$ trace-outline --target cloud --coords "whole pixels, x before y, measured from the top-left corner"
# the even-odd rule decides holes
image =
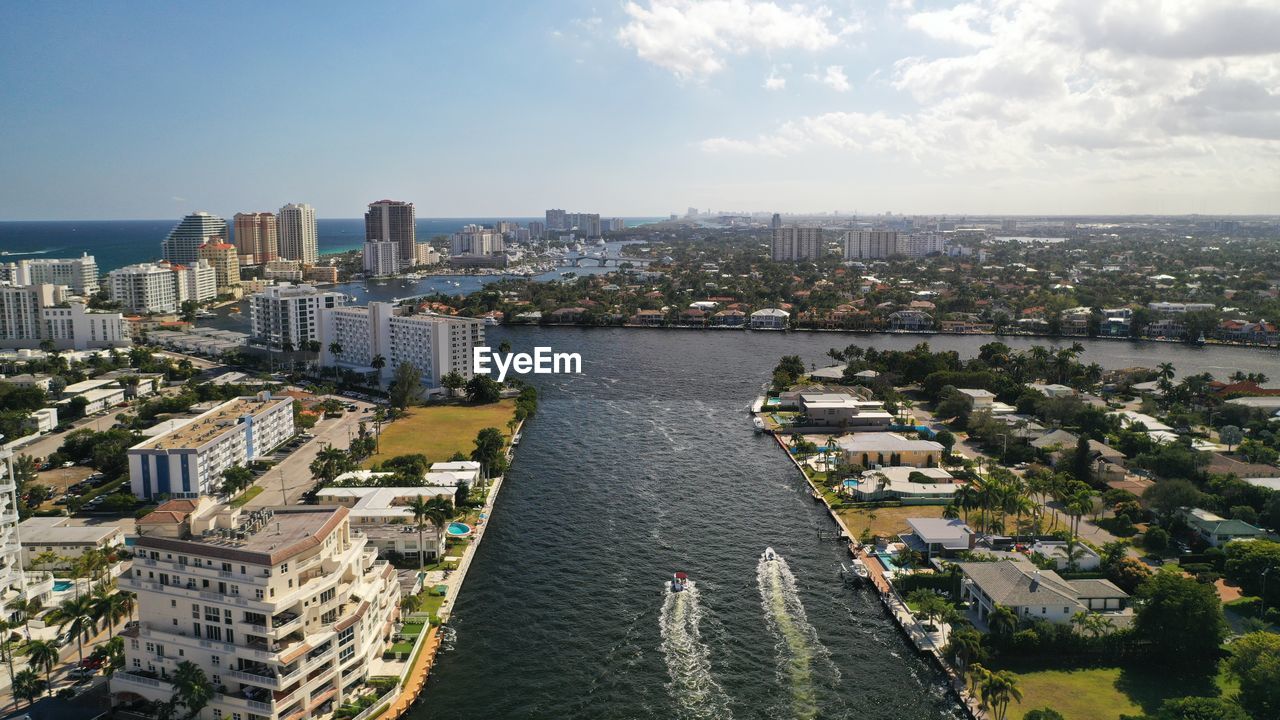
[[[771,69],[770,73],[765,79],[762,86],[767,90],[774,91],[779,91],[785,89],[787,80],[777,72],[779,70],[775,67]]]
[[[851,87],[844,70],[842,66],[831,65],[827,67],[820,81],[838,92],[847,92]]]
[[[639,57],[672,72],[678,79],[701,81],[723,70],[729,56],[755,52],[773,52],[789,50],[819,51],[835,46],[842,36],[857,31],[858,23],[851,19],[837,19],[826,5],[807,6],[798,4],[782,6],[776,3],[750,0],[648,0],[644,2],[628,2],[623,8],[628,20],[616,35],[623,44],[634,49]]]
[[[819,148],[908,159],[933,172],[956,175],[997,174],[1007,177],[1187,177],[1232,186],[1280,186],[1280,94],[1280,4],[1237,0],[1194,3],[1183,0],[975,0],[908,14],[901,20],[908,29],[942,44],[916,43],[917,53],[897,60],[878,81],[905,97],[907,108],[896,113],[835,111],[796,118],[750,138],[711,137],[700,144],[705,152],[790,156]],[[1239,168],[1269,168],[1261,177],[1248,178]],[[830,67],[822,80],[837,90],[836,75]]]

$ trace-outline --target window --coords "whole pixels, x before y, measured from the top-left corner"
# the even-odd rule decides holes
[[[193,603],[192,606],[192,617],[198,619],[200,616],[200,605]]]
[[[214,707],[213,712],[213,716],[214,720],[222,720],[222,710]]]
[[[193,624],[193,637],[198,638],[202,637],[200,624],[197,622]]]
[[[206,635],[210,640],[221,641],[222,639],[222,627],[215,625],[207,625],[205,629]]]
[[[230,585],[230,594],[234,596],[238,596],[240,594],[238,585]]]
[[[210,661],[213,666],[220,666],[220,656],[216,655],[210,655]]]
[[[255,595],[256,599],[260,600],[264,598],[264,592],[260,587],[255,590]]]
[[[133,658],[132,663],[134,668],[141,668],[141,660],[137,657]]]
[[[342,645],[350,642],[354,636],[354,626],[341,631],[339,635],[339,644]]]
[[[221,570],[225,572],[231,572],[232,568],[231,563],[223,562],[221,565]]]
[[[288,563],[282,563],[280,572],[283,573],[287,573],[288,571]]]
[[[348,646],[340,651],[339,658],[340,663],[344,662],[355,654],[355,650],[354,646]]]

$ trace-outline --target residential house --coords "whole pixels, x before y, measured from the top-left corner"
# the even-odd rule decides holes
[[[786,330],[791,314],[784,310],[775,308],[765,308],[752,313],[750,317],[750,325],[752,330]]]
[[[854,431],[885,430],[893,421],[892,415],[885,411],[882,402],[858,400],[846,393],[805,393],[800,396],[800,408],[804,416],[804,424],[809,425],[839,427]]]
[[[1063,540],[1037,540],[1028,550],[1033,554],[1037,554],[1044,558],[1054,561],[1058,570],[1065,570],[1071,567],[1073,559],[1076,571],[1089,571],[1096,570],[1101,564],[1100,555],[1083,543],[1078,542],[1071,544]]]
[[[890,329],[895,331],[914,332],[921,332],[933,330],[933,318],[927,313],[916,310],[899,310],[889,315]]]
[[[1241,520],[1223,518],[1209,511],[1198,508],[1183,510],[1184,518],[1211,547],[1221,547],[1232,541],[1257,539],[1266,535],[1265,531]]]
[[[866,502],[888,500],[896,500],[909,505],[944,505],[950,502],[961,485],[947,471],[940,468],[921,468],[898,466],[863,471],[861,477],[844,480],[843,491],[858,500]]]
[[[944,446],[936,442],[927,440],[910,439],[900,434],[891,432],[865,432],[838,438],[836,443],[844,453],[847,462],[869,468],[873,466],[896,466],[935,467],[939,464]]]
[[[970,604],[979,621],[986,622],[996,606],[1007,607],[1022,620],[1030,621],[1038,619],[1061,624],[1069,623],[1078,612],[1104,613],[1117,624],[1126,624],[1131,616],[1128,594],[1107,580],[1066,580],[1053,571],[1040,569],[1026,559],[1017,558],[992,562],[957,562],[963,576],[961,591],[962,600]]]
[[[899,537],[910,549],[924,554],[927,558],[942,557],[953,557],[962,552],[971,550],[975,547],[977,535],[965,522],[959,519],[933,518],[908,518],[907,522],[911,529],[910,533],[903,533]]]

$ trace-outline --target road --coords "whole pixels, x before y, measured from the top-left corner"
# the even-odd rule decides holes
[[[310,490],[314,484],[309,465],[326,445],[345,450],[349,448],[350,439],[355,437],[360,421],[368,421],[370,433],[373,431],[372,410],[365,412],[366,408],[377,407],[372,403],[344,398],[339,398],[345,403],[356,405],[358,410],[345,412],[341,417],[329,420],[322,420],[311,430],[316,437],[304,445],[257,480],[255,484],[263,487],[263,491],[245,505],[249,508],[273,507],[297,503],[303,494]],[[281,490],[282,480],[284,488],[283,498]]]
[[[116,423],[116,415],[130,411],[131,407],[117,406],[98,414],[75,421],[69,430],[59,433],[49,434],[21,447],[13,447],[15,454],[24,454],[33,457],[45,458],[60,448],[67,434],[76,430],[88,428],[96,432],[100,432],[111,429]],[[149,398],[160,394],[171,395],[181,391],[182,385],[163,387]]]

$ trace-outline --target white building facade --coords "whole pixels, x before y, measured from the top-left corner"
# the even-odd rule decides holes
[[[285,283],[266,288],[250,297],[251,342],[275,349],[282,349],[287,346],[297,350],[302,349],[305,342],[318,339],[319,311],[345,305],[349,297],[342,293],[321,290],[309,285],[292,285]]]
[[[79,258],[48,258],[24,259],[9,263],[0,264],[0,280],[5,280],[15,285],[33,285],[48,284],[65,286],[74,294],[84,297],[96,293],[99,288],[98,268],[94,256],[85,253]]]
[[[374,240],[365,242],[363,252],[363,269],[366,274],[375,276],[394,275],[400,270],[400,257],[399,253],[400,245],[396,241]]]
[[[141,263],[124,267],[111,271],[108,276],[111,298],[127,312],[143,314],[152,313],[174,313],[179,309],[178,288],[173,272],[169,266],[152,263]]]
[[[310,204],[289,203],[280,209],[277,218],[279,253],[282,258],[306,263],[315,263],[318,259],[318,239],[315,210]]]
[[[399,364],[408,362],[418,369],[424,386],[433,390],[440,387],[441,378],[453,371],[468,381],[472,376],[473,348],[484,344],[484,322],[478,319],[429,314],[398,314],[404,311],[389,303],[371,303],[366,307],[348,307],[322,311],[320,327],[321,366],[345,368],[364,373],[373,372],[372,359],[381,356],[386,362],[379,374],[380,382],[388,382]]]

